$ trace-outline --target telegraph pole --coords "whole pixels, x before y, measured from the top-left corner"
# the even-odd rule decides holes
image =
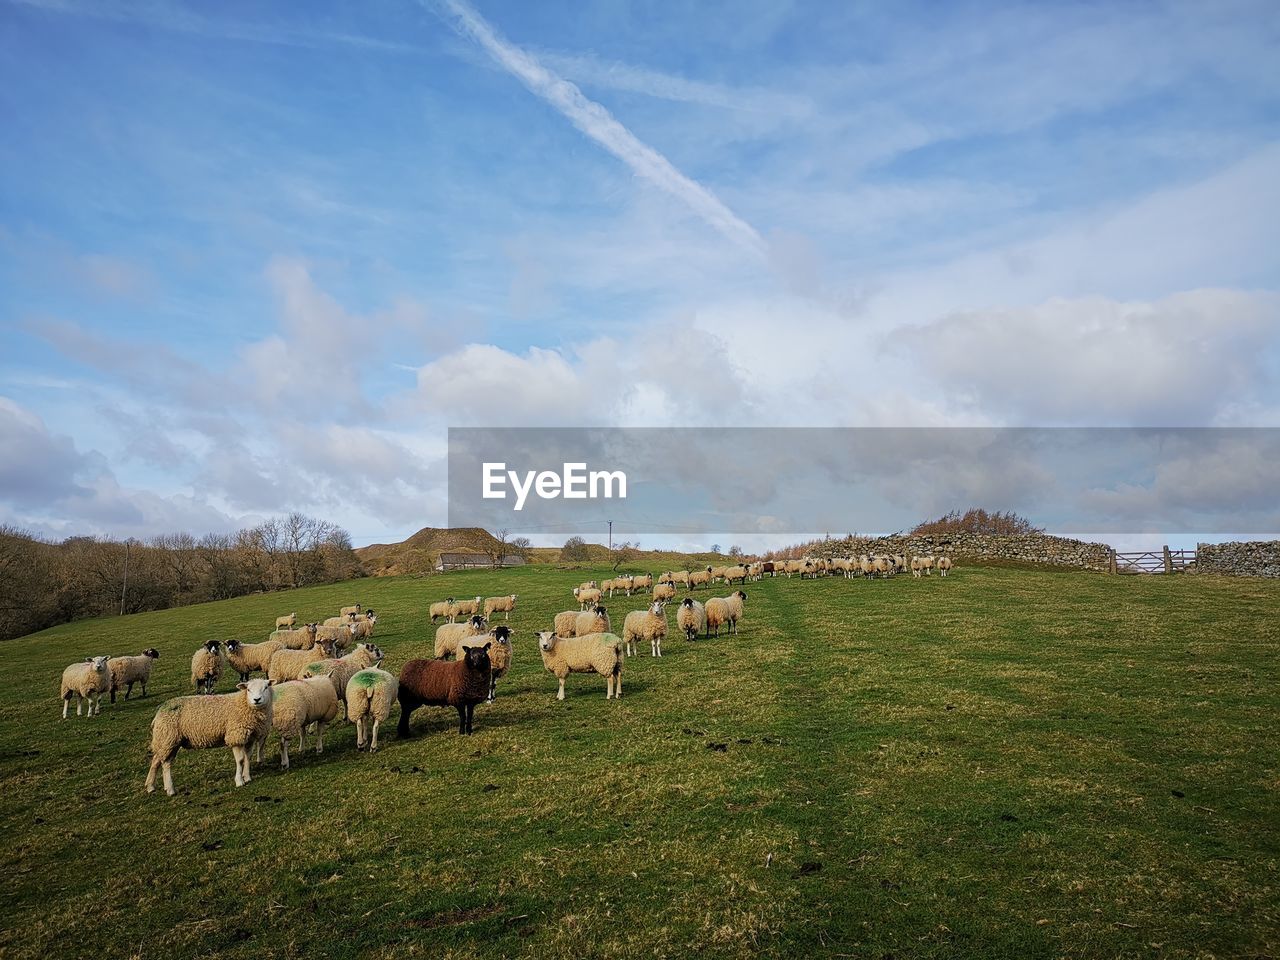
[[[608,524],[608,538],[609,550],[612,551],[612,529],[613,521],[609,519]]]

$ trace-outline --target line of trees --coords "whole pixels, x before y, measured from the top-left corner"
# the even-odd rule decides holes
[[[260,592],[350,579],[364,574],[346,531],[326,521],[295,513],[229,534],[210,534],[198,539],[185,532],[160,536],[144,541],[74,536],[60,542],[45,541],[19,529],[0,526],[0,640],[19,636],[54,625],[90,617],[155,610]]]

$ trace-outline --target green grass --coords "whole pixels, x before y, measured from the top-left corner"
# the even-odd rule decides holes
[[[1280,583],[1189,577],[1122,577],[975,566],[920,582],[768,581],[752,585],[741,636],[688,644],[671,633],[663,660],[628,659],[622,702],[605,702],[603,677],[572,676],[563,704],[531,641],[587,574],[538,566],[422,579],[378,579],[60,627],[0,646],[0,851],[5,869],[2,957],[452,957],[841,955],[863,957],[1264,957],[1280,953],[1280,791],[1276,731],[1280,705]],[[396,741],[393,720],[378,756],[356,753],[353,726],[342,724],[282,776],[274,743],[250,786],[234,789],[229,751],[182,751],[173,765],[178,797],[143,794],[149,720],[165,697],[188,692],[189,656],[208,637],[261,639],[280,612],[317,619],[356,599],[376,608],[389,669],[430,652],[434,630],[422,615],[431,599],[517,592],[515,664],[494,706],[478,708],[474,737],[458,737],[452,710],[419,710],[412,741]],[[150,699],[105,706],[101,718],[61,721],[56,692],[62,667],[82,655],[134,653],[160,648]],[[643,599],[612,600],[615,628]]]

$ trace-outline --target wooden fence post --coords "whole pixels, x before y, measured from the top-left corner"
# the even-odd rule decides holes
[[[1163,553],[1164,571],[1167,575],[1173,572],[1173,567],[1171,555],[1168,545],[1163,545]]]
[[[1117,567],[1116,550],[1112,547],[1108,547],[1109,557],[1109,573],[1113,575],[1117,573]]]

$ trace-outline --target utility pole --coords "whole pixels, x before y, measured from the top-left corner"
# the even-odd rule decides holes
[[[612,551],[612,529],[613,521],[609,519],[608,524],[608,538],[609,550]]]
[[[125,540],[126,550],[120,609],[120,615],[123,616],[125,612],[125,600],[127,588],[128,568],[131,540]]]

